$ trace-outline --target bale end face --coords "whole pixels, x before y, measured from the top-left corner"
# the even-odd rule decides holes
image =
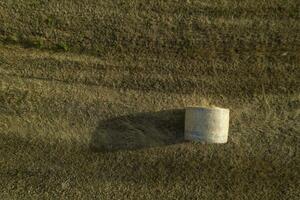
[[[207,143],[227,143],[228,139],[229,121],[229,109],[217,108],[193,107],[187,107],[185,114],[185,140],[192,141],[202,142]]]

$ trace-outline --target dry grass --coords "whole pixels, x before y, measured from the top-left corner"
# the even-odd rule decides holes
[[[0,114],[0,199],[7,199],[298,199],[300,195],[299,184],[299,143],[300,97],[299,76],[300,72],[299,47],[299,2],[294,0],[246,1],[225,0],[203,1],[103,1],[89,0],[83,4],[79,1],[10,0],[0,2]],[[229,143],[225,145],[205,145],[182,142],[184,115],[182,107],[202,104],[231,108],[230,134]]]
[[[47,48],[65,50],[84,51],[99,55],[124,52],[134,54],[138,52],[147,55],[156,54],[170,55],[168,54],[196,57],[201,53],[227,51],[246,51],[257,50],[261,51],[299,49],[299,11],[300,5],[298,0],[274,0],[254,2],[250,0],[245,1],[231,0],[198,1],[194,0],[186,1],[177,1],[169,0],[165,1],[157,0],[145,2],[138,0],[131,1],[123,0],[117,2],[107,1],[88,0],[83,5],[79,0],[71,1],[12,0],[0,3],[0,37],[4,42],[13,43],[19,43],[29,47]]]

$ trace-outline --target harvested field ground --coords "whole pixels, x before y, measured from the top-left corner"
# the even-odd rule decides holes
[[[181,1],[128,1],[88,0],[84,2],[75,0],[52,1],[36,0],[0,0],[0,199],[246,199],[300,199],[300,166],[299,147],[300,137],[300,3],[295,0],[244,1],[226,0],[200,1],[193,0]],[[190,105],[215,105],[231,109],[229,140],[227,145],[207,145],[183,142],[184,116],[184,107]]]

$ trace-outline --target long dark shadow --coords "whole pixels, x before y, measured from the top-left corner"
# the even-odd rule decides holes
[[[138,149],[169,145],[183,142],[184,124],[184,110],[178,109],[166,110],[158,112],[150,112],[140,113],[113,118],[108,120],[100,121],[97,127],[93,133],[90,142],[90,148],[94,151],[106,152],[107,151],[130,150],[134,150]]]

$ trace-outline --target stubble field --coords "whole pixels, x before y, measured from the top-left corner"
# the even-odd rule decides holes
[[[38,0],[0,0],[0,199],[7,199],[298,199],[300,195],[299,155],[300,71],[300,4],[297,0],[241,1],[234,0],[192,1],[137,1],[105,1],[88,0],[84,2],[75,0],[54,1]],[[231,112],[229,142],[225,145],[206,145],[182,141],[184,125],[184,107],[189,105],[215,105],[229,108]]]

